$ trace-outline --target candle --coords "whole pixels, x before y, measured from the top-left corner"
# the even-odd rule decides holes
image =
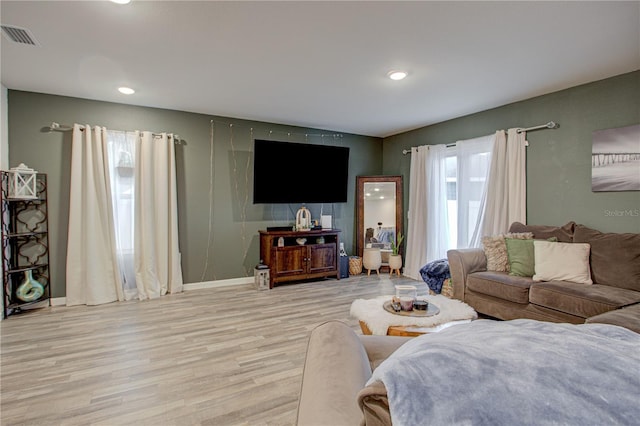
[[[402,296],[404,297],[400,297],[400,302],[402,310],[408,311],[412,311],[413,309],[413,303],[414,299],[411,297]]]

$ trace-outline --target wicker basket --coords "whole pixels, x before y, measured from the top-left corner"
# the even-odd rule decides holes
[[[349,274],[352,275],[358,275],[362,273],[362,258],[358,256],[350,256],[349,259]]]
[[[448,298],[453,298],[453,287],[451,278],[447,278],[449,279],[444,280],[440,294]],[[439,294],[433,291],[433,290],[429,289],[428,291],[429,295],[436,295]]]
[[[442,295],[446,297],[451,298],[453,297],[453,289],[452,280],[453,279],[449,278],[445,280],[444,280],[441,292]]]

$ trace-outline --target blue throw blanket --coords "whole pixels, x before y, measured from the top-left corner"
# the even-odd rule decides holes
[[[437,294],[441,293],[443,284],[445,280],[451,277],[448,261],[447,259],[440,259],[428,263],[422,267],[419,271],[422,278],[429,288]]]
[[[394,426],[427,424],[442,425],[636,425],[640,418],[640,335],[622,327],[604,324],[561,324],[527,320],[500,321],[478,320],[468,324],[460,325],[412,339],[402,346],[376,369],[368,383],[381,380],[387,389],[391,418]]]

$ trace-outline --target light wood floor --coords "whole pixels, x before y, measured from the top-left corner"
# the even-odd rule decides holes
[[[380,277],[362,275],[344,279],[280,286],[268,291],[258,292],[248,285],[190,291],[145,302],[136,301],[96,306],[46,308],[12,316],[0,323],[1,329],[0,425],[294,425],[296,418],[296,411],[307,340],[311,330],[320,323],[335,319],[346,322],[360,335],[358,321],[348,315],[351,303],[354,299],[394,293],[393,284],[416,283],[408,279],[381,273]]]

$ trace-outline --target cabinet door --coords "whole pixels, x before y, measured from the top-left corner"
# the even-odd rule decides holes
[[[316,244],[310,246],[310,254],[309,273],[315,273],[337,271],[337,266],[336,261],[337,249],[335,243],[329,243],[327,244]]]
[[[297,275],[306,273],[306,266],[308,250],[306,246],[287,246],[283,247],[274,247],[274,259],[272,264],[275,269],[274,273],[278,276],[282,276]]]

